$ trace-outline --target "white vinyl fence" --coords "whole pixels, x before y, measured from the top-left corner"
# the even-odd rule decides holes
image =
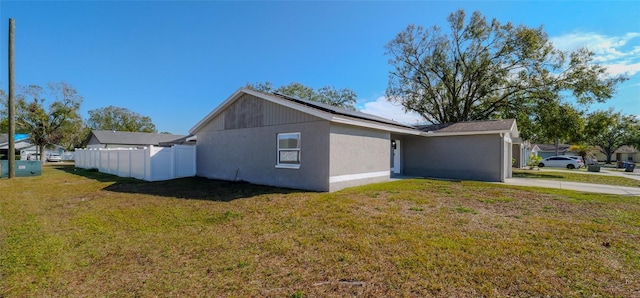
[[[122,177],[131,177],[148,181],[154,181],[167,180],[184,177],[191,177],[196,175],[196,146],[179,145],[175,145],[171,147],[160,147],[150,146],[143,149],[75,149],[75,166],[79,168],[89,169],[94,168],[101,172],[116,175]]]

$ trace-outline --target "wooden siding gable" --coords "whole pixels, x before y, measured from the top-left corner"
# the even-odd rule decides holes
[[[244,94],[210,121],[208,125],[209,129],[216,131],[224,130],[248,128],[267,126],[318,121],[324,120],[323,119],[277,104],[249,94]]]

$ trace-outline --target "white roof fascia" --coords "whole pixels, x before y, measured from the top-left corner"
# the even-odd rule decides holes
[[[374,129],[387,131],[391,132],[407,134],[416,135],[421,135],[422,133],[421,131],[408,128],[404,129],[404,128],[370,122],[366,122],[348,118],[338,117],[334,116],[330,121],[332,122],[351,125],[369,128]]]

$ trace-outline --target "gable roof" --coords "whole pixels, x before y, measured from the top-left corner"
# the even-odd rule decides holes
[[[498,120],[475,121],[439,124],[425,125],[417,126],[416,128],[424,132],[435,135],[457,135],[480,134],[511,133],[512,133],[512,137],[517,138],[519,133],[518,132],[516,123],[514,119],[503,119]]]
[[[404,124],[385,118],[365,113],[345,109],[318,102],[298,98],[277,93],[271,94],[244,88],[240,88],[192,128],[189,133],[193,135],[208,123],[245,94],[251,95],[332,122],[346,124],[404,134],[430,136],[464,135],[481,134],[511,133],[511,138],[517,138],[519,135],[515,119],[481,121],[461,122],[448,124],[428,125],[416,127]]]
[[[422,133],[411,126],[373,115],[332,106],[317,102],[297,98],[281,94],[272,94],[251,90],[247,88],[240,88],[220,105],[199,122],[190,130],[190,134],[194,134],[228,107],[245,94],[251,95],[301,112],[309,114],[328,121],[393,132],[417,135]]]
[[[174,141],[186,137],[185,135],[161,134],[154,133],[134,132],[128,132],[105,130],[92,130],[87,140],[88,140],[93,136],[102,144],[120,144],[124,145],[147,146],[152,145],[156,146],[160,144]]]

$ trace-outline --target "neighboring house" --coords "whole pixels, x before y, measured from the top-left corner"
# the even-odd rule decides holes
[[[532,146],[529,141],[523,140],[520,138],[513,138],[512,149],[513,163],[513,167],[518,168],[522,168],[528,166],[529,161],[532,154]]]
[[[612,162],[622,161],[633,162],[640,162],[640,152],[635,147],[631,146],[624,145],[614,151],[614,154],[612,154],[611,159]],[[596,158],[600,161],[606,161],[607,158],[605,154],[601,152],[596,152]]]
[[[172,143],[182,139],[186,140],[187,136],[183,135],[164,134],[137,132],[126,132],[106,130],[92,130],[85,142],[87,148],[139,148],[151,146],[159,146]]]
[[[15,134],[14,137],[15,152],[14,150],[15,155],[20,155],[22,149],[29,147],[33,144],[27,141],[29,135],[25,134]],[[7,159],[8,155],[9,143],[9,134],[0,134],[0,155],[3,159]]]
[[[39,159],[39,148],[28,140],[28,134],[15,134],[15,154],[20,156],[22,160],[34,159]],[[5,159],[8,154],[8,134],[0,134],[0,155],[4,156]],[[63,146],[55,145],[46,149],[45,155],[53,153],[63,154],[65,150]]]
[[[640,161],[640,153],[635,147],[626,145],[617,149],[614,153],[616,160],[617,161],[638,162]]]
[[[558,152],[556,155],[556,148],[554,144],[534,144],[531,150],[531,153],[540,157],[545,158],[558,155],[562,155],[573,156],[578,155],[568,149],[572,146],[569,144],[558,144]]]
[[[40,158],[39,154],[39,150],[38,146],[28,143],[26,147],[21,148],[20,155],[22,160],[37,160]],[[55,145],[46,149],[45,156],[47,156],[50,154],[58,154],[62,156],[65,152],[65,148],[59,145]]]
[[[502,181],[511,176],[512,138],[518,137],[518,131],[514,120],[505,120],[459,123],[449,125],[414,127],[395,122],[384,118],[278,94],[269,94],[241,88],[232,95],[191,129],[190,134],[197,136],[197,175],[210,178],[317,191],[334,191],[347,187],[390,180],[391,174],[491,181]]]

